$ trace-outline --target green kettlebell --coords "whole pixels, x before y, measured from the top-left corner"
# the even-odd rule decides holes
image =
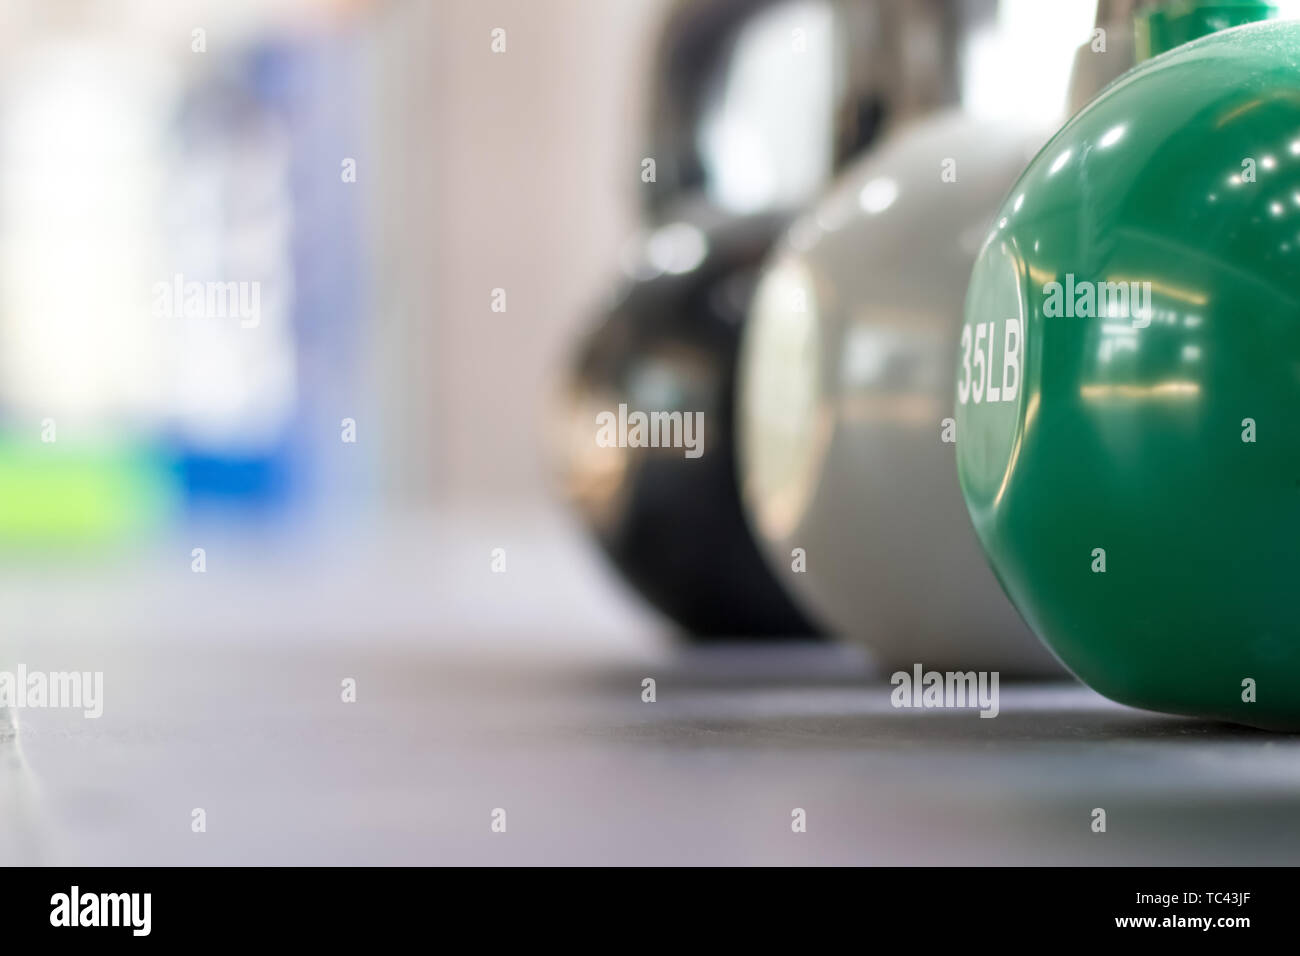
[[[1232,721],[1274,730],[1300,730],[1300,73],[1300,22],[1268,22],[1241,26],[1188,43],[1133,68],[1066,124],[1025,170],[993,224],[970,280],[956,374],[958,475],[973,523],[1002,586],[1033,629],[1077,676],[1107,697],[1142,708]]]

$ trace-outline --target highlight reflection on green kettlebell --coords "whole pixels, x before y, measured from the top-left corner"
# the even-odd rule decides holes
[[[970,514],[999,579],[1030,625],[1078,676],[1108,697],[1140,707],[1280,729],[1300,730],[1300,624],[1294,610],[1300,566],[1300,194],[1300,23],[1255,23],[1205,37],[1138,66],[1070,121],[1027,168],[999,213],[970,280],[957,371],[958,471]]]

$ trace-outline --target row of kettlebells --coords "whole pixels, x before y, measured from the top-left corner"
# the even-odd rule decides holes
[[[646,596],[695,635],[809,634],[816,627],[867,644],[884,668],[995,669],[1007,676],[1052,675],[1064,665],[1102,693],[1137,706],[1277,728],[1300,727],[1300,634],[1289,618],[1300,506],[1300,380],[1300,94],[1289,64],[1300,50],[1300,25],[1270,22],[1272,3],[1100,3],[1095,31],[1076,56],[1071,106],[1087,103],[1053,137],[1042,122],[992,122],[966,109],[965,50],[993,25],[993,3],[841,3],[719,3],[707,19],[696,3],[668,22],[657,116],[668,119],[650,228],[625,259],[629,277],[610,313],[584,345],[571,389],[568,487],[608,554]],[[627,411],[703,413],[703,453],[591,440],[598,415]],[[796,133],[776,122],[770,143],[752,133],[775,103],[802,117]],[[790,140],[830,145],[787,156]],[[831,65],[820,80],[803,75],[822,60]]]

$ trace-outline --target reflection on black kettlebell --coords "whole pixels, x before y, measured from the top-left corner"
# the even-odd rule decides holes
[[[696,637],[808,636],[817,630],[766,565],[749,531],[740,501],[734,445],[734,381],[739,343],[759,268],[797,207],[812,198],[846,161],[875,141],[891,123],[953,101],[954,38],[991,12],[992,2],[960,4],[890,0],[757,0],[681,3],[666,25],[657,64],[650,149],[655,177],[644,185],[649,225],[624,253],[624,281],[613,306],[583,342],[564,396],[563,472],[566,492],[610,559],[645,597]]]
[[[571,428],[566,489],[616,566],[646,598],[693,633],[715,635],[806,634],[812,629],[774,582],[748,532],[736,487],[736,470],[731,429],[734,364],[740,330],[759,265],[786,221],[783,216],[707,217],[683,211],[683,217],[649,234],[630,263],[643,277],[630,282],[605,320],[585,342],[568,399]]]

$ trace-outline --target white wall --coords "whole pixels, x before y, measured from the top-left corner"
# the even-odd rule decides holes
[[[378,68],[373,99],[381,146],[376,224],[377,316],[386,326],[373,361],[377,374],[399,382],[380,411],[398,496],[417,503],[431,495],[446,500],[534,501],[546,495],[545,407],[576,332],[589,321],[614,272],[618,248],[634,227],[648,58],[665,5],[662,0],[435,0],[407,0],[381,7],[372,44]],[[508,312],[490,311],[491,289],[506,288]],[[506,29],[507,52],[490,52],[491,30]]]

